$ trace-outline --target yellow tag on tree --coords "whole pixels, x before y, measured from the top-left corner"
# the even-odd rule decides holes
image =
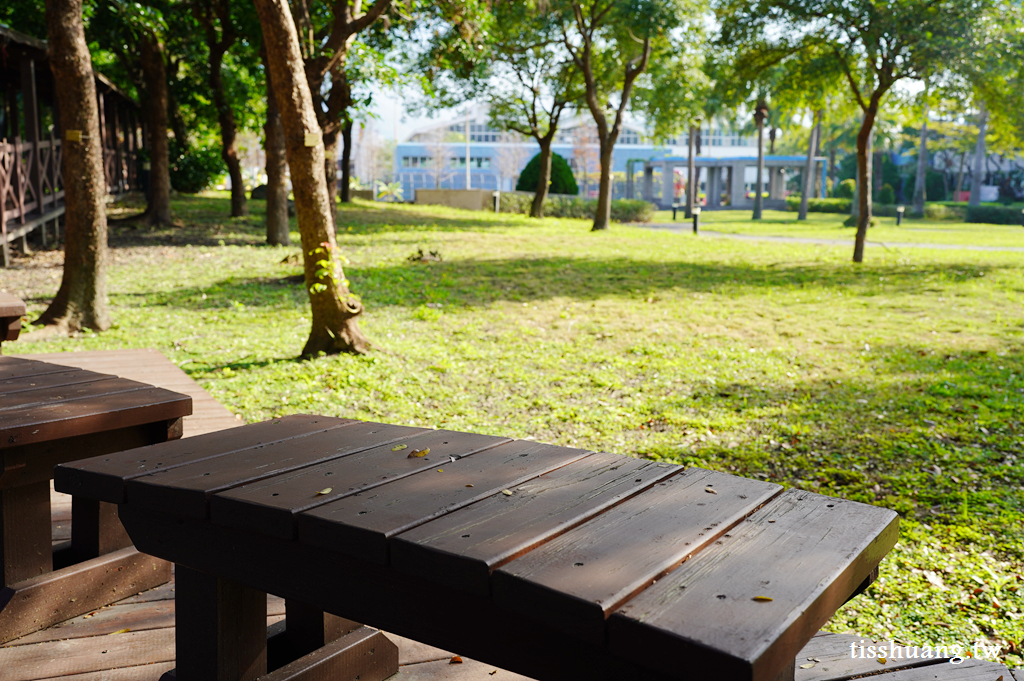
[[[81,130],[65,130],[65,140],[71,142],[81,142],[83,137]]]
[[[321,137],[320,133],[305,133],[304,144],[307,147],[316,147],[319,143],[320,145]]]

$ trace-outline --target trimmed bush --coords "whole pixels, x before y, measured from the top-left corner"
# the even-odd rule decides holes
[[[852,200],[847,198],[812,198],[808,200],[808,211],[811,212],[845,214],[850,212]],[[800,204],[800,196],[790,196],[786,198],[787,209],[791,211],[798,211]]]
[[[895,191],[892,185],[888,184],[884,184],[878,193],[877,200],[880,204],[887,205],[891,205],[895,203]]]
[[[966,222],[971,223],[977,223],[1011,225],[1022,225],[1022,213],[1020,208],[1010,208],[1001,206],[983,205],[978,206],[968,206],[966,212]]]
[[[579,190],[569,164],[563,157],[556,153],[552,153],[549,192],[555,194],[577,195]],[[527,164],[520,175],[516,187],[517,191],[535,192],[538,186],[540,174],[540,154],[538,153]]]
[[[947,195],[945,178],[944,174],[933,169],[929,168],[926,173],[925,179],[926,189],[926,197],[927,201],[944,201]],[[916,166],[913,171],[909,174],[905,182],[904,187],[905,197],[908,202],[912,202],[916,184]]]
[[[561,195],[550,195],[545,199],[544,210],[545,217],[588,219],[593,219],[596,211],[597,201],[580,197]],[[648,222],[653,216],[656,206],[644,200],[613,200],[611,204],[611,219],[620,222]],[[500,197],[500,212],[524,214],[529,214],[533,199],[533,193],[513,193],[503,192]]]
[[[941,219],[962,221],[966,220],[967,211],[965,206],[953,206],[938,204],[926,203],[924,210],[924,217],[932,219]]]
[[[839,185],[835,189],[833,198],[852,199],[855,191],[856,183],[854,179],[848,179],[840,182]]]
[[[173,140],[170,144],[170,167],[169,172],[171,184],[174,189],[181,192],[191,194],[197,193],[209,187],[220,176],[226,172],[226,167],[222,159],[220,147],[216,146],[188,148],[182,148],[182,145]]]

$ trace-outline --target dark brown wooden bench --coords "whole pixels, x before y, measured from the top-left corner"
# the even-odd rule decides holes
[[[178,679],[250,680],[266,673],[265,593],[281,595],[289,605],[285,625],[306,631],[296,639],[326,644],[340,628],[324,612],[367,624],[541,680],[714,679],[720,681],[794,679],[794,658],[835,611],[866,582],[898,537],[898,519],[893,511],[715,472],[498,437],[299,415],[59,466],[54,477],[58,491],[119,506],[120,517],[137,548],[176,563]],[[356,662],[334,661],[351,676],[379,678],[363,664],[375,658],[363,647],[342,646]]]
[[[24,302],[12,294],[0,292],[0,347],[4,341],[14,341],[19,337],[22,326],[22,319],[26,313],[26,307]]]
[[[112,376],[45,362],[0,356],[0,571],[4,580],[0,592],[0,642],[8,641],[167,581],[170,577],[170,564],[136,552],[117,518],[115,506],[84,497],[73,501],[71,544],[54,553],[51,548],[50,481],[56,464],[179,438],[183,417],[191,413],[191,399],[185,395]]]

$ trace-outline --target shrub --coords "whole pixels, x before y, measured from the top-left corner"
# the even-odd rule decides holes
[[[840,182],[834,191],[834,198],[852,199],[855,191],[856,183],[854,179],[848,179]]]
[[[1022,225],[1022,213],[1020,208],[1012,208],[1001,206],[981,205],[979,206],[968,206],[966,212],[966,222],[971,223],[978,223],[1012,225]]]
[[[221,157],[220,148],[216,146],[189,148],[183,148],[179,142],[172,141],[170,145],[170,179],[172,187],[178,191],[191,194],[197,193],[209,187],[215,179],[224,174],[226,169]]]
[[[895,203],[895,190],[891,184],[884,184],[878,193],[877,200],[880,204],[887,205],[891,205]]]
[[[598,201],[581,197],[561,195],[550,195],[545,199],[544,210],[545,217],[588,219],[593,219]],[[643,200],[627,200],[613,200],[611,204],[611,219],[620,222],[648,222],[653,216],[656,206]],[[515,193],[503,192],[500,197],[500,212],[528,214],[532,205],[533,193]]]
[[[549,192],[555,194],[577,195],[579,190],[569,164],[563,157],[556,153],[552,153]],[[540,174],[540,154],[536,154],[525,166],[516,185],[516,191],[536,192],[538,186]]]
[[[932,219],[941,219],[965,221],[967,212],[965,206],[953,206],[938,204],[926,203],[924,210],[924,217]]]
[[[852,201],[846,198],[812,198],[808,200],[808,212],[814,212],[844,214],[849,214]],[[800,197],[792,195],[786,198],[787,205],[787,209],[791,211],[798,211],[800,204]]]
[[[925,179],[926,189],[926,197],[927,201],[944,201],[947,195],[946,188],[946,182],[944,174],[929,168],[926,173]],[[912,202],[916,184],[916,167],[907,178],[904,184],[906,200]]]

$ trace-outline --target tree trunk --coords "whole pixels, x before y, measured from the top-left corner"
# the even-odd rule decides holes
[[[986,140],[988,116],[988,112],[984,101],[980,103],[979,120],[979,131],[976,146],[973,171],[972,176],[972,183],[969,201],[969,206],[976,206],[980,205],[981,197],[981,187],[983,183],[985,175]]]
[[[266,75],[267,103],[267,119],[264,129],[266,141],[265,146],[267,180],[266,225],[267,243],[271,245],[289,245],[290,229],[287,208],[288,191],[285,182],[287,167],[284,132],[275,97],[266,59],[264,54],[264,66]]]
[[[833,193],[836,189],[837,172],[836,161],[836,150],[834,146],[829,150],[829,174],[831,181],[832,179]]]
[[[168,224],[172,222],[170,207],[169,152],[168,143],[168,90],[165,66],[164,47],[152,33],[145,33],[139,41],[140,62],[146,85],[145,99],[143,107],[148,129],[150,158],[149,203],[144,217],[152,224]]]
[[[188,149],[188,132],[180,109],[180,105],[172,90],[168,89],[168,109],[169,125],[176,141],[183,151]],[[180,62],[175,60],[171,62],[168,74],[168,82],[175,82],[177,78]]]
[[[335,229],[325,178],[325,151],[306,76],[296,30],[286,0],[255,0],[266,46],[275,95],[285,132],[287,160],[291,173],[304,259],[305,282],[311,303],[312,327],[302,355],[344,352],[366,353],[370,344],[358,327],[357,320],[364,307],[351,298],[337,251]]]
[[[539,160],[539,176],[534,198],[531,207],[530,216],[536,218],[543,218],[544,203],[548,194],[551,179],[552,151],[551,147],[554,135],[553,130],[547,135],[536,138],[540,147]]]
[[[328,195],[332,224],[336,226],[337,212],[338,187],[337,174],[338,169],[337,160],[337,154],[339,143],[339,135],[336,127],[334,130],[323,135],[324,150],[324,169],[325,185]]]
[[[807,218],[809,199],[814,187],[814,154],[817,142],[817,137],[821,116],[820,109],[816,114],[814,125],[812,127],[809,139],[807,157],[802,185],[802,193],[798,216],[798,220],[806,220]]]
[[[913,214],[923,216],[924,212],[925,203],[927,199],[926,192],[926,176],[928,165],[927,139],[928,107],[926,102],[923,114],[923,119],[920,131],[919,146],[919,155],[916,174],[913,207]]]
[[[764,132],[764,121],[765,115],[760,108],[755,114],[757,130],[757,135],[758,155],[755,186],[754,206],[752,219],[757,220],[762,219],[763,205],[762,187],[765,165]]]
[[[54,299],[36,323],[55,325],[63,330],[74,331],[86,328],[102,331],[108,329],[111,323],[107,299],[107,226],[105,207],[107,188],[104,174],[95,83],[90,54],[84,33],[81,0],[46,0],[45,9],[49,47],[49,63],[54,76],[55,91],[62,130],[81,132],[81,141],[64,140],[61,160],[65,195],[65,256],[61,285]]]
[[[857,138],[858,180],[859,193],[857,197],[858,212],[858,220],[853,261],[860,264],[863,260],[864,250],[867,232],[872,218],[872,199],[871,195],[872,179],[872,152],[873,124],[876,117],[879,103],[880,95],[872,97],[869,107],[865,112],[861,128]]]
[[[697,179],[696,164],[697,142],[699,138],[697,126],[690,125],[689,130],[688,149],[687,178],[685,219],[691,219],[693,215],[693,209],[697,200],[697,193],[696,189]]]
[[[966,153],[961,153],[960,158],[958,171],[955,190],[954,200],[959,202],[963,185],[965,161]]]
[[[777,132],[777,128],[771,127],[769,131],[769,138],[770,142],[769,147],[769,154],[774,155],[775,151],[775,145]]]
[[[351,200],[351,191],[350,187],[351,177],[352,132],[353,124],[351,120],[347,121],[342,129],[342,137],[343,151],[342,149],[340,200],[344,203],[349,203]]]
[[[608,230],[610,226],[610,215],[612,170],[613,142],[611,134],[603,136],[600,140],[600,174],[598,198],[592,231]]]
[[[237,128],[234,113],[226,97],[222,74],[223,45],[209,45],[210,50],[209,65],[210,71],[208,79],[221,133],[222,150],[221,155],[227,167],[231,185],[231,217],[240,217],[248,214],[244,182],[236,146]]]

